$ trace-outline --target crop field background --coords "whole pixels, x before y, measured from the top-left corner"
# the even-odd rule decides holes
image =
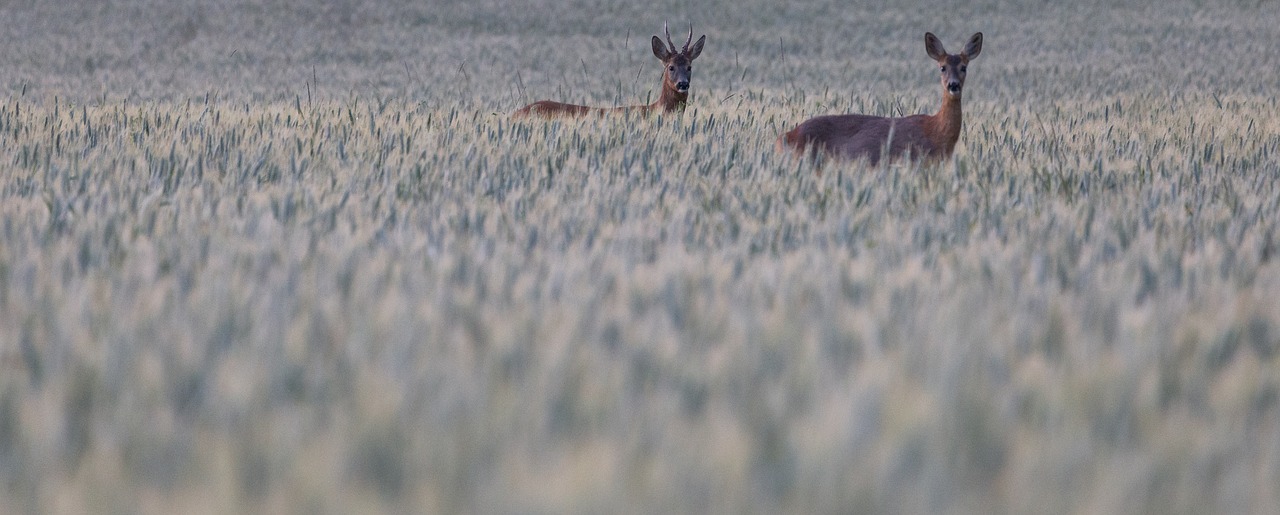
[[[536,1],[316,2],[312,1],[0,1],[0,510],[5,513],[1274,513],[1280,509],[1280,77],[1280,8],[1275,1],[1068,2]],[[774,150],[777,135],[816,113],[931,113],[939,104],[938,72],[923,50],[923,32],[934,31],[954,53],[974,31],[986,35],[965,87],[965,128],[953,159],[936,165],[803,162]],[[709,42],[695,65],[691,106],[679,115],[512,121],[506,114],[530,101],[550,99],[602,106],[644,103],[656,97],[660,70],[647,41],[667,21],[680,39],[690,25]]]

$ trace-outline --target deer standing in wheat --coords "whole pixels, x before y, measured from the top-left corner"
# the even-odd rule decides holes
[[[950,157],[959,138],[962,122],[961,97],[969,62],[980,54],[983,38],[981,32],[972,35],[961,54],[948,54],[939,39],[932,33],[925,33],[925,51],[940,67],[942,88],[942,104],[938,112],[932,115],[921,114],[896,118],[854,114],[818,116],[805,121],[778,139],[779,148],[788,148],[802,156],[806,150],[815,153],[820,152],[839,159],[854,159],[865,158],[873,165],[877,164],[886,150],[890,159],[905,155],[932,160],[942,160]]]
[[[670,112],[684,109],[688,99],[692,73],[692,62],[701,54],[707,36],[702,35],[696,43],[692,43],[693,31],[691,26],[688,38],[682,49],[678,49],[672,42],[668,27],[664,24],[664,31],[667,40],[665,44],[657,35],[653,36],[651,40],[652,52],[664,65],[662,89],[660,96],[654,103],[647,105],[606,108],[591,107],[544,100],[532,103],[514,112],[512,116],[519,117],[537,115],[546,117],[567,116],[579,116],[623,112],[635,112],[646,115],[654,111]]]

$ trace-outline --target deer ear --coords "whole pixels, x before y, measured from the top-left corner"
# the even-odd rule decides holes
[[[980,53],[982,48],[983,34],[980,31],[971,37],[967,43],[964,52],[968,60],[977,57]]]
[[[707,36],[703,35],[694,44],[688,51],[687,56],[690,60],[696,59],[702,51],[705,43],[706,37]]]
[[[940,40],[931,32],[927,32],[925,35],[925,43],[926,51],[930,58],[935,60],[940,60],[946,57],[947,53]]]
[[[657,35],[652,37],[651,44],[654,55],[660,60],[665,61],[669,58],[671,54],[666,45]]]

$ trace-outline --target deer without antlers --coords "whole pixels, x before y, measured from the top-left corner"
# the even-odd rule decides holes
[[[664,31],[667,40],[665,44],[657,35],[653,36],[651,40],[652,52],[664,65],[662,89],[660,97],[651,105],[605,108],[589,107],[546,100],[538,101],[521,108],[513,113],[514,118],[535,115],[547,117],[564,116],[578,116],[616,112],[638,112],[646,115],[653,111],[669,112],[684,109],[688,98],[692,72],[692,62],[701,54],[706,38],[704,34],[694,44],[692,25],[686,42],[680,50],[672,43],[668,28],[664,23]]]
[[[936,114],[930,115],[921,114],[897,118],[884,117],[856,114],[818,116],[805,121],[779,138],[778,148],[788,148],[802,156],[807,148],[812,152],[822,152],[832,157],[844,159],[867,158],[872,166],[879,162],[882,151],[887,149],[889,159],[906,155],[934,160],[949,158],[959,138],[962,123],[961,96],[969,61],[978,56],[982,47],[983,36],[980,32],[972,35],[961,54],[948,54],[939,39],[932,33],[925,33],[926,53],[939,64],[943,89],[942,105]]]

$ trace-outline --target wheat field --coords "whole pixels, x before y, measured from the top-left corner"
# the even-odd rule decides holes
[[[938,5],[924,2],[604,1],[251,2],[11,0],[0,7],[0,343],[0,513],[1272,513],[1280,509],[1280,71],[1276,1],[1060,2],[1013,0]],[[986,34],[965,86],[965,127],[953,159],[935,165],[804,162],[774,150],[777,135],[814,114],[858,112],[890,116],[934,111],[939,102],[938,72],[923,50],[927,30],[955,52],[974,31]],[[660,68],[647,42],[664,24],[708,38],[684,113],[545,121],[508,119],[510,111],[539,98],[605,106],[646,103],[657,95]]]

